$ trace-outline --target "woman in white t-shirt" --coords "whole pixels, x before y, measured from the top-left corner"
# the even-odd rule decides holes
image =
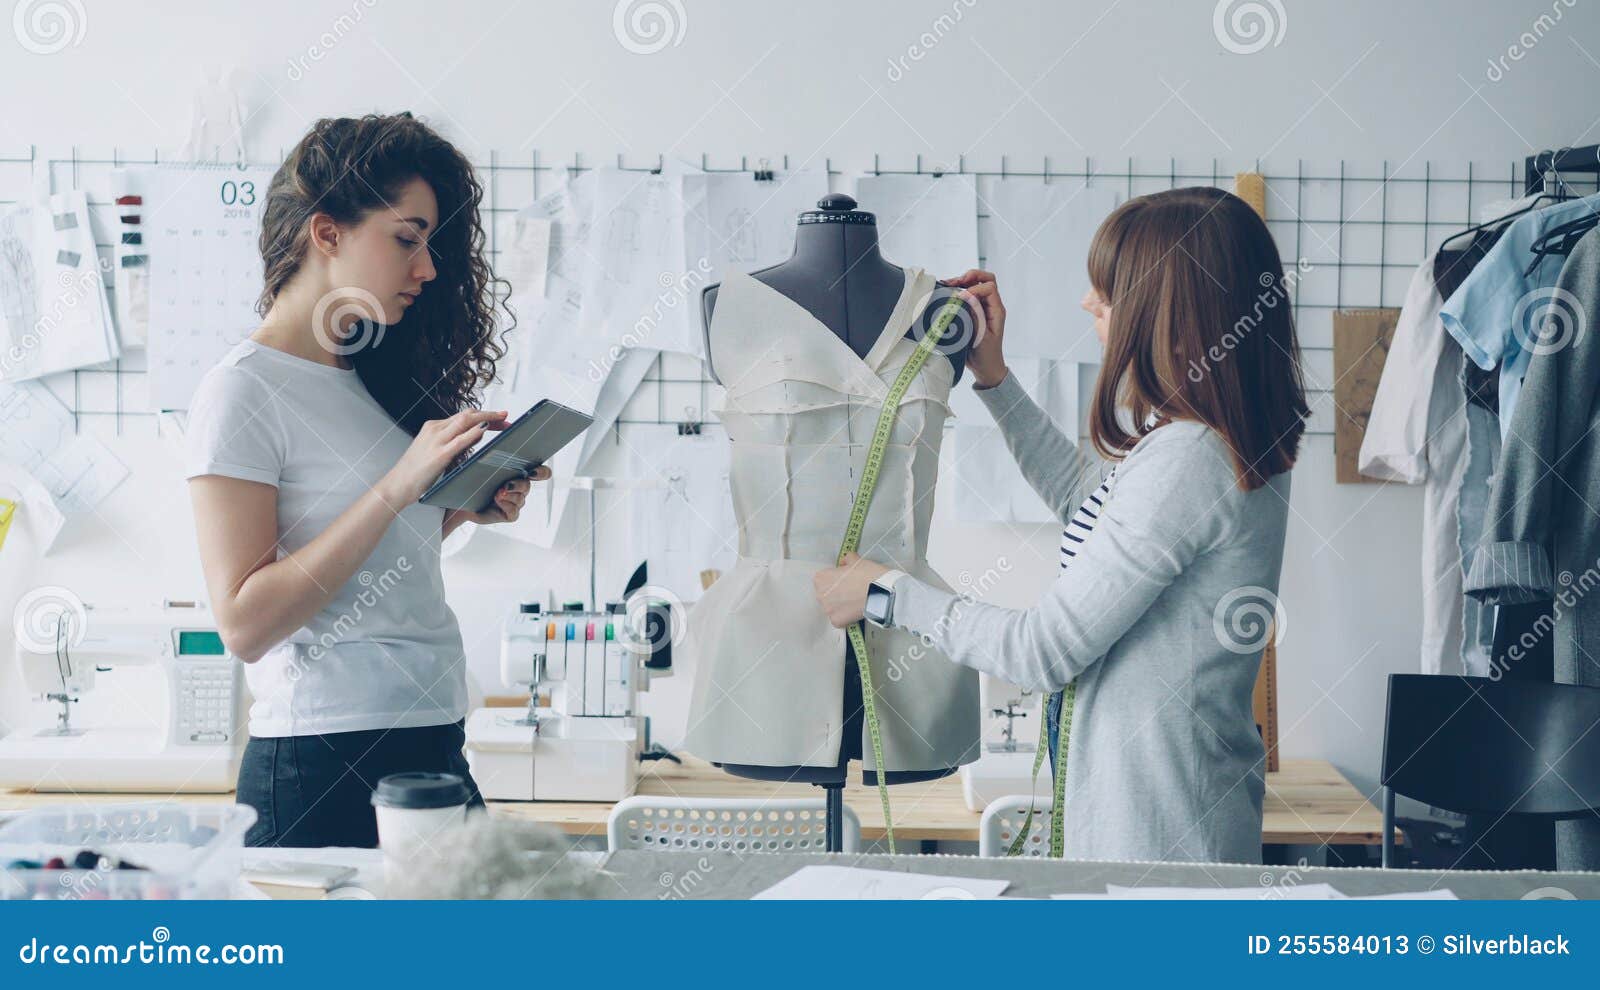
[[[429,485],[490,430],[505,428],[507,412],[474,408],[506,349],[495,338],[496,293],[479,216],[482,190],[465,158],[428,126],[404,114],[320,120],[284,161],[266,193],[260,242],[264,271],[260,326],[205,375],[190,406],[186,463],[205,578],[223,641],[244,662],[253,702],[236,798],[259,813],[247,845],[374,847],[377,839],[371,792],[381,776],[404,771],[453,772],[465,778],[474,806],[482,803],[462,753],[467,684],[461,634],[443,593],[440,542],[464,521],[484,525],[516,520],[531,481],[510,481],[484,512],[446,511],[417,501]]]

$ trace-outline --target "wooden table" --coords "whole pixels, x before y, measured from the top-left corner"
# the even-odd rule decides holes
[[[1267,773],[1263,844],[1339,844],[1372,845],[1381,843],[1382,815],[1347,779],[1325,760],[1283,760],[1280,771]],[[980,814],[967,809],[958,774],[931,782],[896,786],[890,791],[897,838],[907,840],[977,841]],[[821,798],[821,789],[805,784],[781,784],[737,778],[686,754],[683,766],[667,761],[652,762],[643,772],[636,793],[661,796]],[[571,835],[604,837],[612,802],[488,802],[493,814],[552,825]],[[151,795],[89,793],[65,794],[0,791],[0,811],[51,805],[151,800]],[[859,778],[846,786],[843,798],[860,819],[864,840],[884,837],[883,817],[876,790],[861,786]],[[180,794],[171,800],[206,803],[233,802],[233,794]]]
[[[1263,835],[1265,844],[1381,844],[1383,814],[1326,760],[1283,760],[1279,771],[1267,773]],[[959,774],[930,782],[895,786],[889,792],[897,839],[977,841],[980,814],[966,808]],[[821,789],[809,784],[784,784],[736,778],[694,757],[685,755],[682,767],[669,761],[656,761],[642,774],[637,790],[640,795],[749,798],[780,797],[821,799]],[[604,836],[612,802],[490,802],[492,810],[508,817],[554,825],[569,834]],[[883,813],[876,789],[862,786],[858,776],[844,788],[844,800],[860,819],[862,838],[870,840],[884,837]]]

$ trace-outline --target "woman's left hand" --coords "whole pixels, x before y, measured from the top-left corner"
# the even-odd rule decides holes
[[[463,521],[470,521],[480,525],[516,522],[530,490],[532,481],[543,481],[552,478],[552,470],[546,466],[539,466],[530,478],[514,479],[505,483],[496,494],[492,506],[481,512],[472,512],[464,510],[451,510]]]
[[[839,566],[818,571],[813,578],[815,592],[824,612],[832,625],[837,628],[844,628],[862,620],[869,586],[873,580],[891,569],[850,552]]]

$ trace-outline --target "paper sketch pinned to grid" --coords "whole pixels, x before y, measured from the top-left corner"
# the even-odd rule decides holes
[[[1043,523],[1055,520],[1054,512],[1037,496],[1020,471],[988,409],[970,388],[953,389],[951,405],[957,424],[941,459],[941,481],[952,494],[948,502],[941,500],[935,512],[963,523],[986,522]],[[1076,442],[1080,421],[1079,364],[1018,358],[1008,360],[1011,374],[1038,405]]]
[[[703,259],[714,272],[732,266],[747,272],[785,260],[792,253],[795,223],[800,212],[816,209],[818,200],[827,194],[827,176],[819,171],[779,172],[769,180],[756,181],[750,173],[708,173],[685,176],[683,183],[686,217],[684,270],[693,270]]]
[[[0,211],[0,320],[8,339],[15,339],[23,329],[37,324],[36,286],[39,278],[34,263],[33,238],[33,212],[30,204],[17,204]]]
[[[0,384],[0,458],[21,467],[37,480],[63,512],[72,513],[90,512],[129,474],[126,466],[95,437],[74,434],[72,415],[64,404],[39,382],[22,382],[14,384]]]
[[[626,424],[620,435],[630,454],[629,473],[641,482],[639,490],[628,493],[633,545],[643,549],[652,585],[666,587],[686,602],[696,601],[703,593],[701,574],[705,571],[729,572],[737,560],[738,530],[732,503],[729,442],[723,430],[708,427],[701,435],[678,436],[676,426],[656,424]]]
[[[581,294],[584,300],[583,329],[609,356],[612,348],[639,347],[699,354],[699,335],[685,336],[683,319],[667,317],[670,311],[684,308],[695,291],[685,285],[684,177],[699,171],[670,160],[658,172],[612,169],[597,170],[594,175],[591,236],[582,260]]]
[[[121,354],[98,261],[85,194],[75,190],[33,202],[18,203],[0,210],[0,381],[19,381],[111,361]]]
[[[885,257],[898,264],[911,257],[938,279],[957,275],[978,265],[977,202],[974,177],[952,173],[937,177],[924,175],[892,176],[863,176],[856,181],[858,207],[876,215],[880,247]]]
[[[1093,332],[1092,320],[1080,309],[1080,301],[1089,288],[1087,272],[1088,248],[1099,225],[1121,202],[1122,196],[1115,188],[1060,181],[1044,184],[1029,179],[985,180],[978,190],[991,219],[986,265],[1005,287],[1008,306],[1006,356],[1031,357],[1091,364],[1100,362],[1102,347]]]

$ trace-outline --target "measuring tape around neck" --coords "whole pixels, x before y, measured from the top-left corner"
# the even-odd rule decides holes
[[[909,386],[940,342],[947,328],[962,307],[961,295],[953,295],[940,311],[932,327],[918,342],[915,350],[892,384],[881,408],[869,448],[861,481],[858,486],[838,560],[841,565],[845,556],[858,550],[866,517],[875,489],[900,402]],[[896,851],[886,779],[880,723],[877,715],[869,652],[861,621],[848,627],[847,634],[854,651],[861,682],[864,716],[868,727],[876,771],[878,791],[882,805],[888,849],[891,854]]]

